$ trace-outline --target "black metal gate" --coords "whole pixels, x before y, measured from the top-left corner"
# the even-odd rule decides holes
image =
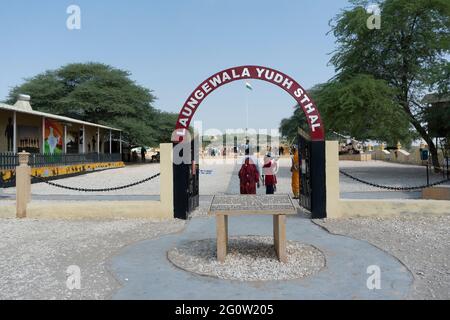
[[[326,197],[325,174],[325,141],[311,141],[310,135],[300,128],[298,130],[298,144],[300,176],[300,189],[299,202],[301,206],[310,211],[313,219],[320,219],[326,217]]]
[[[190,157],[186,157],[187,160],[177,165],[175,160],[173,165],[174,197],[174,217],[176,218],[185,220],[189,218],[191,212],[199,206],[199,165],[198,161],[199,155],[198,136],[190,141],[179,143],[181,144],[174,145],[174,157],[183,157],[183,152],[187,150],[190,151]],[[182,152],[177,153],[180,148]]]

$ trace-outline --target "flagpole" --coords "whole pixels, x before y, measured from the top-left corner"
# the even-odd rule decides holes
[[[247,92],[246,95],[245,100],[246,98],[246,127],[245,132],[246,138],[248,138],[248,134],[249,120],[249,92]],[[250,83],[246,82],[245,84],[246,88],[250,91],[253,90],[252,85],[251,87]]]
[[[246,97],[246,133],[245,131],[246,135],[246,139],[248,134],[249,118],[249,94],[247,90]]]

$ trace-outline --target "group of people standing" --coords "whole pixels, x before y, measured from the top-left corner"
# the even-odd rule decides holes
[[[264,163],[261,169],[260,168],[257,159],[249,155],[245,156],[244,161],[239,171],[240,187],[240,194],[256,194],[256,189],[260,187],[260,181],[266,189],[266,194],[273,194],[276,192],[277,180],[278,164],[270,152],[264,156]],[[292,149],[292,161],[291,166],[292,180],[291,185],[294,198],[298,198],[300,193],[299,160],[299,155],[297,150],[294,146]]]
[[[260,188],[260,181],[262,181],[262,185],[266,187],[266,194],[274,194],[276,190],[276,186],[277,182],[276,173],[278,170],[278,166],[277,162],[273,158],[269,152],[264,158],[264,163],[261,171],[256,159],[250,156],[246,156],[239,172],[240,186],[240,194],[256,194],[256,188]]]

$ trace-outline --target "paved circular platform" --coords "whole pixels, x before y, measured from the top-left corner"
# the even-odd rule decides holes
[[[167,258],[167,252],[172,248],[194,241],[215,237],[215,217],[195,218],[188,222],[186,229],[181,233],[141,242],[128,247],[110,260],[109,268],[124,286],[112,297],[116,299],[180,299],[184,300],[199,299],[404,299],[408,296],[413,283],[413,276],[398,259],[364,241],[331,234],[314,224],[308,219],[296,215],[287,218],[287,239],[310,244],[321,250],[326,257],[326,267],[316,274],[298,280],[240,282],[207,277],[187,272],[173,265]],[[230,236],[251,234],[266,236],[272,234],[272,217],[262,216],[246,216],[242,217],[231,217]],[[369,290],[367,283],[372,275],[370,266],[377,266],[380,270],[380,289]]]
[[[218,261],[216,255],[216,239],[208,239],[192,241],[170,249],[168,253],[168,259],[176,266],[186,271],[227,280],[250,281],[289,280],[302,278],[319,272],[325,265],[325,257],[321,251],[313,246],[295,241],[287,241],[287,264],[279,261],[274,249],[273,238],[268,236],[236,236],[228,239],[228,255],[223,263]]]

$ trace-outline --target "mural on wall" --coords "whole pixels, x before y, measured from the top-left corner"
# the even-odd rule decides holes
[[[44,154],[59,154],[63,153],[63,126],[59,123],[53,120],[45,119],[45,147]]]

